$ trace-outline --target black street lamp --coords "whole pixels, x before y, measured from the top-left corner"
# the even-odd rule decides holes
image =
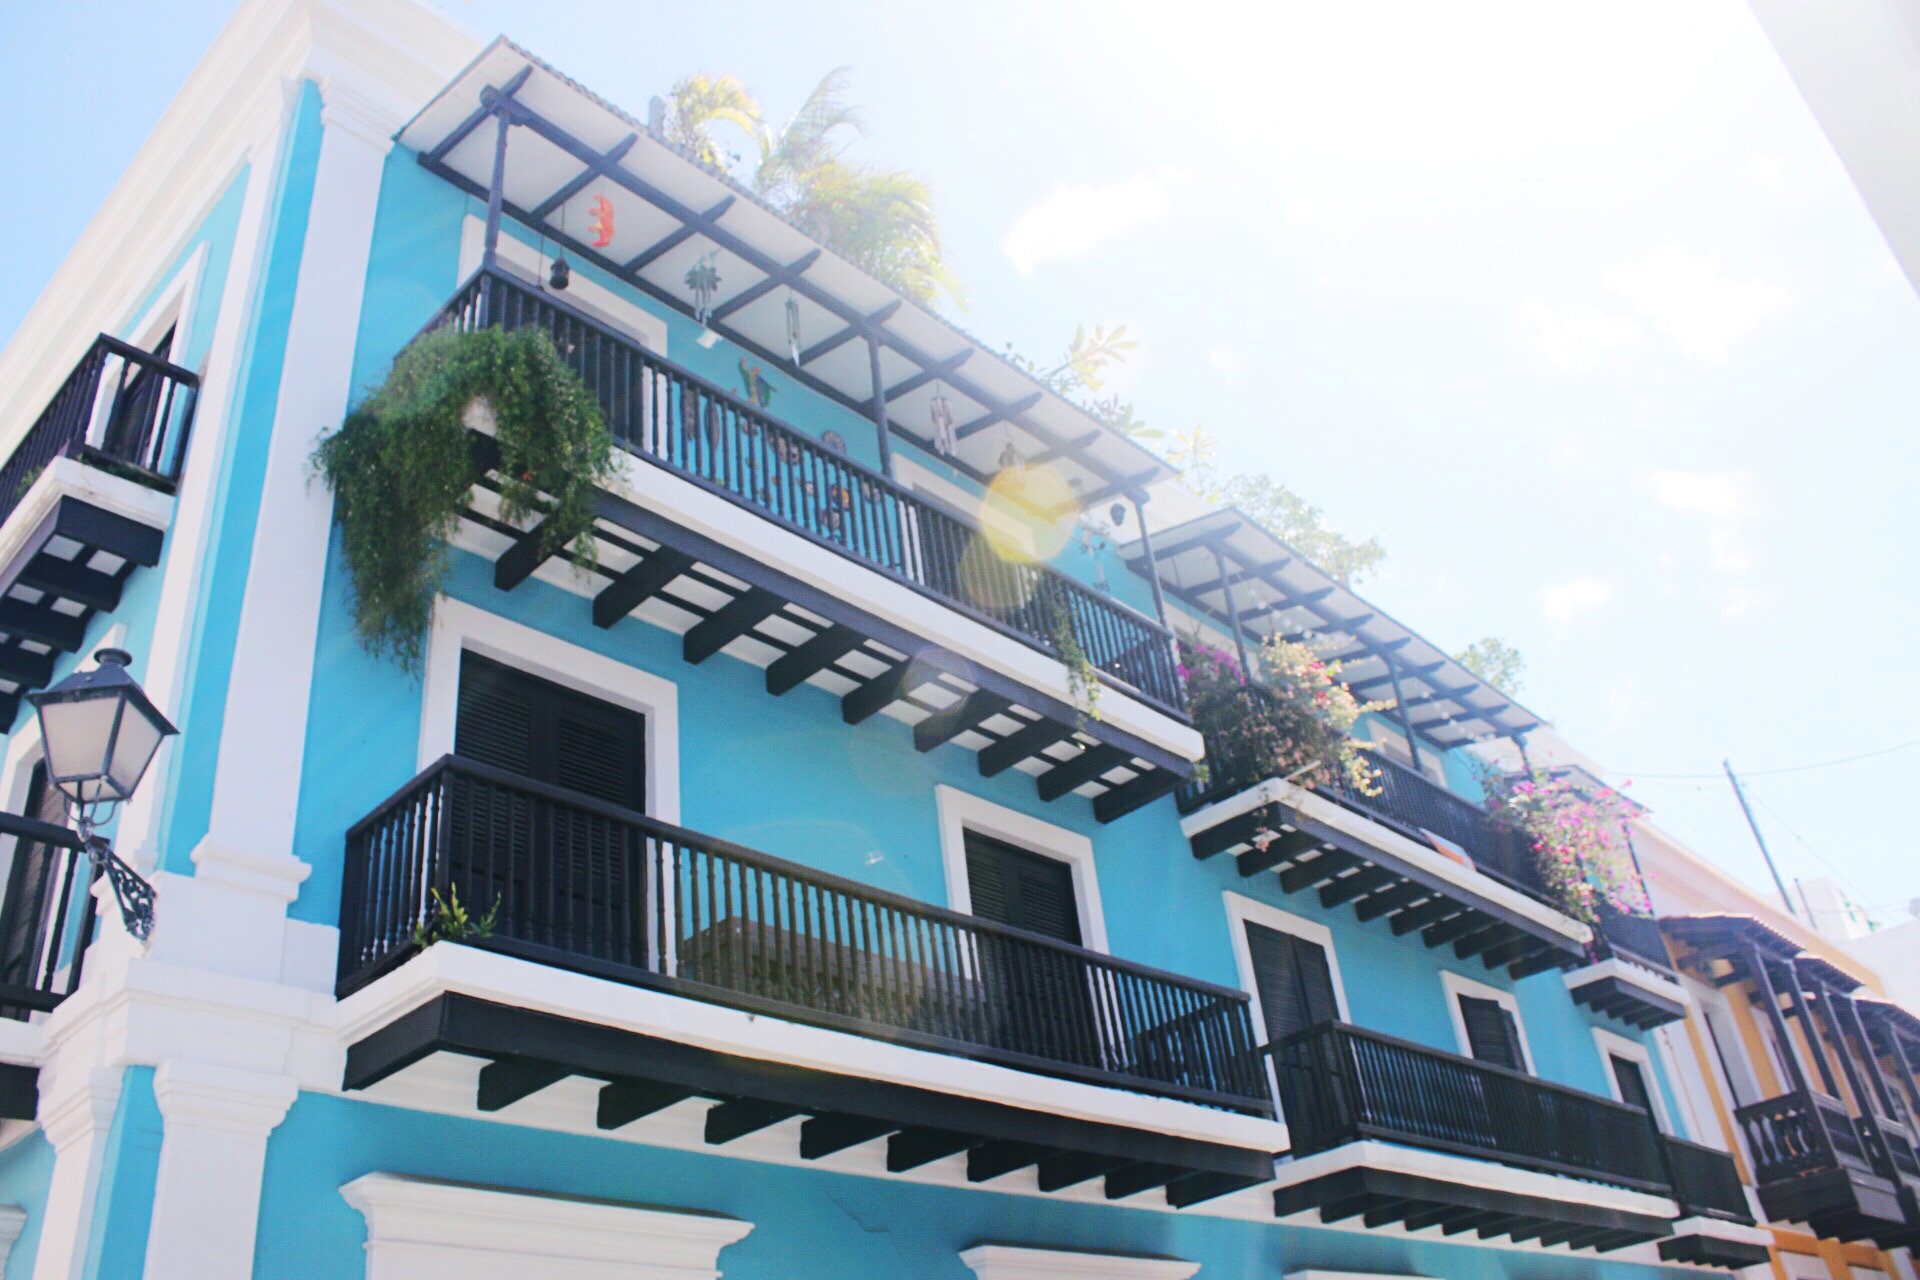
[[[75,673],[44,692],[28,695],[40,722],[47,780],[61,791],[69,817],[96,867],[109,879],[128,932],[144,943],[153,929],[154,887],[126,864],[96,832],[134,792],[164,738],[178,732],[127,671],[130,654],[111,648],[98,651],[94,669]]]

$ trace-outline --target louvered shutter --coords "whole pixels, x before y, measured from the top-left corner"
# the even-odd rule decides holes
[[[1316,943],[1248,921],[1245,927],[1268,1042],[1275,1042],[1298,1031],[1339,1016],[1326,950]]]
[[[966,832],[965,843],[972,914],[1077,945],[1082,941],[1070,865],[973,832]]]
[[[12,861],[4,902],[0,909],[0,982],[27,987],[39,987],[46,975],[45,942],[56,868],[62,860],[57,850],[35,842],[18,840]],[[44,763],[35,763],[30,777],[26,807],[26,815],[64,827],[68,823],[59,791],[46,782]],[[25,1011],[5,1010],[6,1017]]]
[[[1469,1043],[1471,1055],[1478,1060],[1515,1070],[1524,1070],[1524,1059],[1520,1047],[1518,1028],[1511,1013],[1498,1001],[1461,995],[1458,1000]]]
[[[529,777],[537,776],[534,745],[534,691],[529,682],[513,679],[518,673],[467,653],[462,662],[454,749],[458,755]]]

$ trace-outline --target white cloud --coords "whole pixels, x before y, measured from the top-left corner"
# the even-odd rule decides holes
[[[1716,517],[1736,517],[1746,514],[1750,508],[1751,475],[1745,472],[1727,473],[1708,473],[1657,471],[1651,477],[1657,501],[1663,506],[1674,510]]]
[[[1608,603],[1613,596],[1613,584],[1607,579],[1591,576],[1583,576],[1541,588],[1539,594],[1545,616],[1563,634],[1569,630],[1579,615],[1596,611]]]
[[[1623,348],[1643,337],[1640,327],[1612,313],[1591,306],[1577,305],[1556,310],[1539,298],[1530,298],[1521,305],[1519,317],[1524,339],[1558,372],[1591,370]]]
[[[1165,167],[1108,185],[1058,185],[1039,203],[1026,210],[1015,221],[1002,246],[1017,271],[1026,276],[1042,263],[1086,254],[1114,234],[1158,221],[1167,214],[1173,190],[1185,176],[1173,169]]]
[[[1723,529],[1715,531],[1708,536],[1706,547],[1708,567],[1717,573],[1736,573],[1748,571],[1752,566],[1752,555],[1746,544],[1731,530]]]
[[[1731,347],[1789,301],[1787,290],[1768,281],[1730,279],[1717,258],[1694,254],[1676,245],[1666,245],[1656,249],[1642,261],[1617,268],[1609,276],[1609,283],[1692,360],[1724,361]]]

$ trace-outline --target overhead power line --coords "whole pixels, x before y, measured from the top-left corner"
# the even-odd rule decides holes
[[[1788,774],[1838,766],[1886,755],[1920,746],[1920,739],[1914,739],[1884,748],[1835,759],[1779,768],[1746,771],[1740,776],[1747,778]],[[1692,773],[1665,773],[1618,769],[1607,769],[1608,774],[1635,779],[1676,780],[1716,780],[1724,775],[1719,771]]]

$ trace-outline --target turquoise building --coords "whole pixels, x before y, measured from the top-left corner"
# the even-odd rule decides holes
[[[73,848],[9,838],[0,936],[0,1226],[7,1277],[740,1278],[1625,1277],[1752,1265],[1766,1254],[1731,1156],[1685,1119],[1665,1027],[1688,1007],[1661,943],[1630,919],[1575,920],[1481,803],[1478,745],[1526,735],[1534,716],[1241,516],[1197,501],[1161,459],[807,236],[662,134],[505,39],[482,43],[412,0],[245,0],[0,358],[0,809],[64,822],[26,698],[116,648],[178,729],[112,830],[115,847],[157,890],[153,937],[138,942]],[[593,394],[618,444],[583,568],[507,507],[489,405],[469,409],[475,470],[415,665],[367,650],[331,493],[310,456],[425,330],[540,329]],[[1275,635],[1337,655],[1357,696],[1394,704],[1362,721],[1382,776],[1372,789],[1269,774],[1188,711],[1182,663],[1198,646],[1237,656]]]

